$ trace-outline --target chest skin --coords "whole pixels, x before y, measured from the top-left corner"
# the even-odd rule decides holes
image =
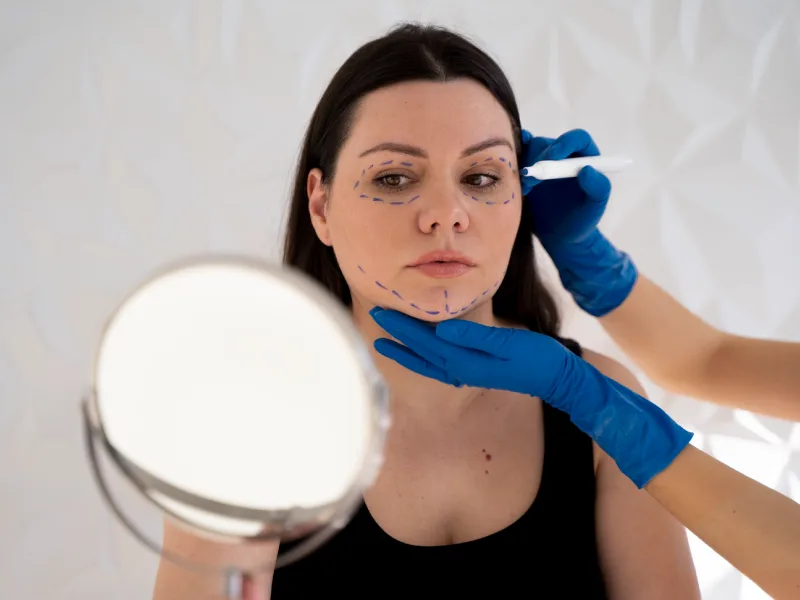
[[[485,391],[463,416],[449,420],[423,421],[400,409],[393,412],[393,425],[386,440],[384,465],[375,483],[364,495],[366,505],[375,522],[390,536],[403,543],[419,546],[435,546],[461,543],[481,538],[506,528],[527,512],[536,497],[541,479],[544,451],[544,433],[541,400],[507,392]]]

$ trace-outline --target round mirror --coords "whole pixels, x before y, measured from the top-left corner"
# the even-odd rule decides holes
[[[315,282],[289,269],[239,258],[197,260],[164,270],[132,293],[113,314],[104,331],[97,352],[92,393],[84,405],[92,463],[102,485],[95,452],[97,442],[129,481],[168,517],[202,535],[233,541],[270,538],[291,539],[311,534],[306,545],[294,546],[291,557],[279,556],[277,567],[301,557],[345,524],[362,500],[362,491],[371,484],[380,465],[388,418],[387,391],[345,309]]]

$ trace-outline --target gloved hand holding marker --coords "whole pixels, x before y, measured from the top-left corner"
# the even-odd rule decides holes
[[[523,175],[530,176],[540,180],[571,178],[576,177],[583,167],[590,166],[602,173],[606,174],[623,170],[634,162],[631,158],[623,156],[584,156],[554,160],[540,160],[523,170]]]

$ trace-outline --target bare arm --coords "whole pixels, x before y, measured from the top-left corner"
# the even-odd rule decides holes
[[[776,600],[800,598],[800,504],[730,468],[690,445],[669,466],[645,487],[649,494],[707,544]]]
[[[624,352],[656,383],[667,390],[728,406],[786,419],[800,421],[800,343],[753,339],[723,333],[708,324],[688,310],[666,292],[640,273],[638,279],[630,295],[618,308],[600,319],[602,325]]]
[[[621,563],[642,558],[628,554],[647,556],[647,536],[653,536],[657,544],[664,544],[667,554],[658,557],[658,561],[675,560],[676,542],[669,542],[662,516],[646,516],[657,502],[677,520],[768,593],[777,600],[800,597],[800,505],[778,492],[760,484],[690,445],[663,471],[654,477],[644,489],[654,502],[649,506],[634,494],[638,492],[631,482],[627,491],[619,480],[620,474],[611,460],[603,454],[598,469],[598,511],[609,511],[605,516],[598,518],[599,542],[607,547],[607,560]],[[642,396],[643,391],[633,375],[610,358],[586,351],[586,359],[605,374]],[[612,569],[610,584],[617,578],[622,586],[636,585],[635,577],[621,567],[617,570]],[[625,544],[625,528],[639,532],[635,543],[643,547],[632,547]],[[600,495],[604,486],[612,487],[605,498]],[[663,566],[656,571],[662,576],[666,571]],[[692,597],[675,593],[674,597]],[[608,533],[603,533],[602,527],[608,527]],[[602,472],[610,464],[615,467]],[[608,509],[603,505],[607,500],[610,504]],[[652,530],[651,522],[659,524]]]
[[[267,564],[277,556],[279,543],[270,541],[237,546],[215,542],[200,538],[166,520],[164,527],[163,545],[165,549],[194,564],[218,567],[218,572],[201,573],[189,571],[163,559],[159,565],[154,589],[153,600],[194,600],[198,599],[211,600],[224,600],[224,569],[226,565],[258,565]],[[263,572],[250,578],[245,584],[244,600],[269,600],[272,577],[272,572]]]
[[[611,458],[595,446],[597,461],[597,533],[600,558],[610,598],[614,600],[670,600],[674,598],[685,600],[700,600],[700,592],[684,527],[649,495],[639,489],[624,476]],[[644,391],[630,372],[614,360],[586,350],[585,359],[606,375],[642,395]]]

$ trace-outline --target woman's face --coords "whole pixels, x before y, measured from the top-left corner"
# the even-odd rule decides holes
[[[333,249],[353,297],[354,305],[390,307],[430,322],[460,317],[481,309],[491,313],[491,299],[503,278],[520,220],[521,209],[520,184],[510,120],[503,108],[485,88],[469,79],[445,83],[409,82],[378,90],[365,97],[357,110],[350,135],[341,151],[332,184],[323,186],[318,169],[309,174],[308,186],[311,215],[319,238]]]

